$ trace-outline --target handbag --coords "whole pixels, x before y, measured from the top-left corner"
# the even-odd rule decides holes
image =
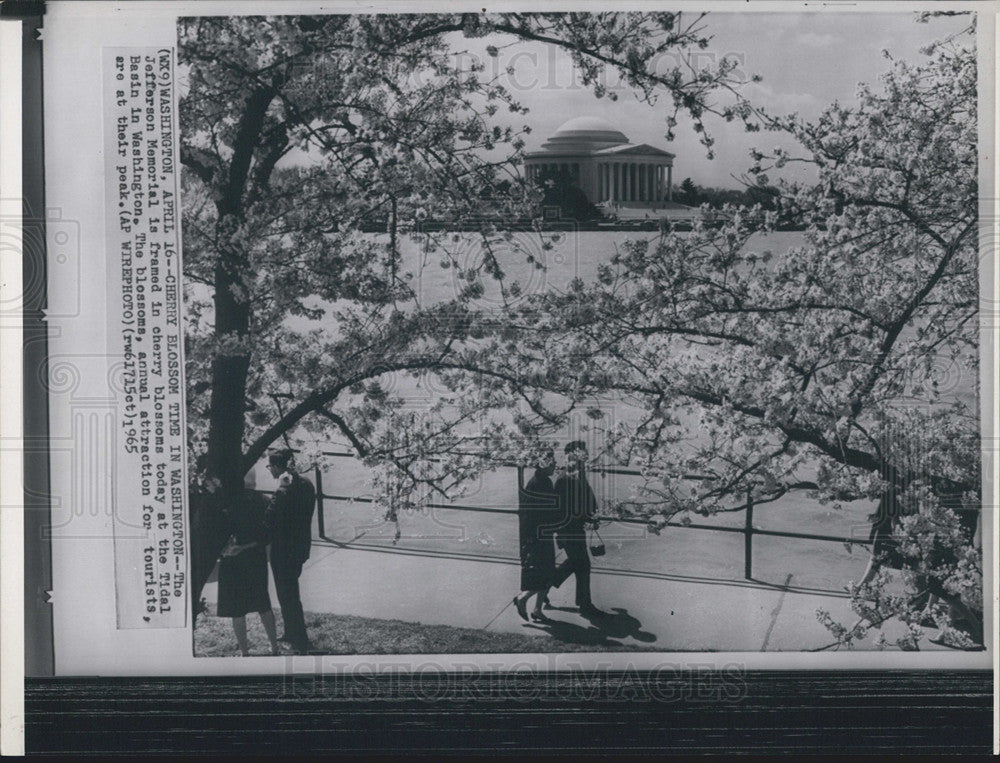
[[[606,552],[606,548],[603,539],[600,535],[598,530],[595,527],[591,538],[590,549],[591,554],[595,557],[604,556]],[[594,537],[596,535],[596,543]]]

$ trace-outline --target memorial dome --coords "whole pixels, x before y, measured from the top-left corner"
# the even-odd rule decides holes
[[[628,137],[606,120],[591,116],[584,116],[571,119],[562,124],[556,131],[542,146],[543,151],[593,151],[617,145],[628,144]]]
[[[595,204],[612,204],[615,208],[634,207],[642,209],[642,214],[652,214],[670,200],[674,154],[645,143],[632,144],[628,137],[611,122],[595,116],[582,116],[565,121],[538,150],[524,153],[525,176],[539,185],[545,184],[549,187],[573,185],[583,191],[589,201]]]

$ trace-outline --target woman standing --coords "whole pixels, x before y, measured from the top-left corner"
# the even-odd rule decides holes
[[[266,502],[256,489],[255,473],[251,470],[246,476],[240,505],[235,515],[230,516],[231,537],[219,560],[217,616],[231,617],[234,633],[242,655],[250,656],[245,615],[249,612],[258,612],[268,637],[272,656],[280,653],[277,637],[275,618],[271,606],[268,589],[268,574],[265,531],[263,522]]]
[[[534,595],[536,600],[530,619],[537,622],[545,620],[541,607],[547,600],[547,593],[552,583],[555,572],[555,555],[553,532],[558,525],[559,509],[551,477],[555,469],[554,454],[550,451],[539,463],[533,476],[519,493],[519,538],[521,569],[521,592],[512,600],[519,614],[525,621],[529,620],[526,605],[529,598]]]

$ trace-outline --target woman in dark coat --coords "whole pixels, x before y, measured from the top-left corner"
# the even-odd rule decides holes
[[[230,516],[231,537],[219,560],[217,616],[232,618],[233,628],[242,656],[250,655],[245,615],[249,612],[258,612],[268,637],[272,656],[280,653],[275,622],[268,591],[267,541],[263,522],[266,505],[265,498],[255,491],[255,476],[253,470],[247,474],[241,501],[235,513]]]
[[[527,621],[529,617],[525,606],[532,595],[536,596],[535,606],[530,616],[533,621],[545,620],[541,607],[547,600],[547,593],[552,583],[555,572],[555,553],[553,533],[559,522],[558,504],[551,478],[555,468],[554,455],[550,452],[537,467],[535,473],[519,494],[519,538],[521,569],[521,592],[513,598],[513,602],[521,618]]]

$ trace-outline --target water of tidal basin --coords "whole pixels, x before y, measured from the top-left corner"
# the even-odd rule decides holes
[[[653,572],[742,576],[742,536],[734,534],[668,527],[665,537],[652,541],[642,527],[615,523],[605,533],[616,566]],[[565,234],[546,252],[536,234],[516,234],[516,245],[503,246],[496,252],[507,281],[517,281],[525,294],[564,288],[574,278],[592,282],[599,266],[630,238],[652,238],[656,233],[582,232]],[[444,509],[429,509],[400,516],[401,547],[467,554],[517,557],[517,525],[515,516]],[[794,584],[840,590],[847,580],[859,578],[868,554],[856,546],[852,554],[840,543],[759,537],[755,541],[755,577],[782,584],[785,574],[794,574]],[[755,509],[754,525],[765,529],[851,537],[860,540],[867,538],[872,502],[856,501],[837,508],[810,500],[801,491]],[[442,267],[444,252],[427,252],[422,246],[404,238],[402,245],[404,264],[402,270],[414,273],[411,283],[419,301],[425,306],[455,297],[463,285],[453,267]],[[361,534],[366,543],[390,543],[397,529],[382,519],[381,511],[367,504],[326,501],[324,513],[329,536],[345,542]],[[460,504],[513,509],[517,506],[516,473],[510,468],[481,475],[459,500]],[[326,494],[362,496],[369,492],[367,469],[351,459],[339,459],[322,475]],[[465,269],[482,260],[482,249],[475,235],[460,234],[445,241],[447,252]],[[748,246],[760,251],[768,249],[778,256],[803,243],[803,234],[792,232],[753,237]],[[387,381],[392,391],[417,404],[434,399],[434,390],[406,375]],[[600,501],[627,495],[635,478],[617,475],[591,477]],[[692,518],[699,523],[724,526],[743,526],[744,512]],[[603,408],[619,420],[633,420],[639,412],[619,401],[607,403]],[[483,304],[500,306],[498,290],[487,280]],[[258,482],[263,489],[271,488],[270,477],[258,468]],[[546,267],[540,271],[525,260],[526,251]],[[331,443],[332,450],[347,450],[345,443]],[[667,554],[652,551],[666,544],[672,548]],[[568,430],[558,438],[568,439]]]

